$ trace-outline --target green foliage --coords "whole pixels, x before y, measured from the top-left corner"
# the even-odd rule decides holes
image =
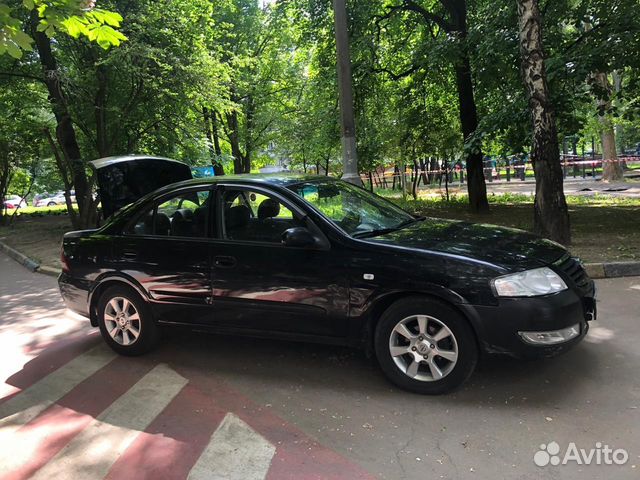
[[[14,58],[20,58],[23,51],[29,51],[32,49],[31,45],[33,41],[31,37],[22,31],[22,23],[19,19],[12,17],[12,8],[3,3],[0,3],[0,56],[6,53]]]
[[[97,6],[85,0],[0,0],[0,55],[0,90],[0,104],[5,112],[0,122],[0,145],[12,169],[23,168],[35,178],[35,190],[61,190],[64,179],[43,131],[56,135],[55,113],[47,98],[42,67],[33,46],[33,27],[55,37],[50,46],[58,66],[54,76],[60,80],[83,159],[136,152],[179,158],[200,167],[219,160],[230,173],[239,162],[253,171],[280,161],[300,171],[341,174],[333,14],[331,0],[136,0],[104,0]],[[468,35],[465,39],[409,11],[390,11],[404,0],[349,0],[348,5],[358,151],[360,172],[413,164],[414,160],[455,159],[476,148],[495,157],[529,151],[530,119],[520,76],[515,1],[467,0]],[[544,37],[550,85],[561,137],[589,150],[592,136],[598,144],[599,131],[597,99],[609,96],[609,114],[616,128],[620,148],[634,147],[640,140],[640,34],[636,0],[561,0],[544,2]],[[462,51],[469,54],[480,125],[475,134],[463,144],[454,67]],[[599,91],[588,78],[595,70],[619,74],[620,87],[609,92]],[[414,3],[438,15],[446,14],[441,0],[418,0]],[[212,113],[207,126],[203,111]]]
[[[11,178],[7,187],[7,191],[9,194],[24,195],[27,193],[29,188],[31,184],[31,176],[29,172],[24,168],[16,168],[13,172]]]
[[[33,38],[25,32],[29,28],[19,16],[25,11],[29,13],[35,13],[37,20],[36,31],[45,33],[48,37],[52,37],[59,31],[67,34],[74,38],[84,37],[106,49],[112,46],[118,46],[122,41],[126,40],[126,36],[117,30],[123,20],[120,14],[106,10],[94,8],[95,2],[86,0],[22,0],[21,4],[11,7],[6,2],[0,2],[0,55],[6,53],[17,59],[22,58],[23,52],[32,50]]]

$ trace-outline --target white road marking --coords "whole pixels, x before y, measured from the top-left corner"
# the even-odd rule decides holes
[[[188,478],[190,480],[263,480],[268,472],[276,448],[235,415],[228,413],[212,436],[208,445],[190,472]]]
[[[77,357],[0,405],[0,448],[4,445],[16,431],[58,400],[81,382],[94,374],[114,359],[116,354],[103,345],[100,345]]]
[[[162,363],[147,374],[100,415],[69,443],[48,463],[31,478],[35,480],[92,480],[104,477],[117,459],[123,454],[133,441],[171,401],[189,381]]]

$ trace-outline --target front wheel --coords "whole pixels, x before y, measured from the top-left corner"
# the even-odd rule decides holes
[[[450,306],[437,300],[412,297],[398,301],[385,311],[377,325],[375,335],[375,351],[382,370],[392,382],[404,389],[423,394],[440,394],[448,392],[461,385],[474,371],[478,357],[478,348],[473,331],[464,317]]]
[[[158,328],[153,318],[148,304],[135,292],[128,287],[114,286],[106,290],[99,299],[98,312],[99,327],[103,338],[110,347],[119,354],[131,356],[141,355],[153,349],[158,341]]]
[[[48,202],[47,205],[49,207],[56,206],[56,203],[52,201],[50,202]]]

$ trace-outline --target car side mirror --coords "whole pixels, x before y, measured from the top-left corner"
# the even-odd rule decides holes
[[[282,235],[282,243],[287,246],[292,247],[308,247],[313,245],[316,243],[316,239],[314,237],[308,229],[304,227],[296,227],[285,230]]]

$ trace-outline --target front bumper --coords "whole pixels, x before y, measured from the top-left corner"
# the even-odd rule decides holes
[[[482,348],[485,353],[499,353],[521,358],[551,357],[565,352],[581,341],[589,330],[589,321],[595,320],[596,314],[595,290],[591,288],[588,295],[584,296],[573,290],[569,290],[541,297],[500,298],[498,306],[472,306],[477,331]],[[567,340],[553,344],[533,344],[525,340],[520,332],[549,332],[570,329],[575,326],[578,328],[578,332]]]

